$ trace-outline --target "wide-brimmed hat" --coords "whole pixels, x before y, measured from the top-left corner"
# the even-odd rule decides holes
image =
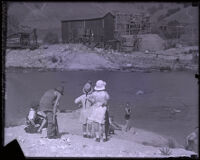
[[[96,83],[96,86],[93,88],[98,91],[105,90],[106,82],[102,80],[98,80]]]
[[[83,88],[83,93],[85,94],[89,94],[93,92],[93,89],[90,81],[86,83]]]
[[[59,94],[60,92],[62,96],[64,93],[64,87],[63,86],[59,86],[56,88],[54,89],[59,92]]]

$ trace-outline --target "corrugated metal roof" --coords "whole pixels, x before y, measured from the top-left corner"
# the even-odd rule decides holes
[[[62,22],[70,21],[74,21],[87,20],[100,19],[107,15],[108,14],[114,15],[110,12],[104,13],[95,12],[97,13],[89,15],[87,13],[87,16],[81,15],[77,16],[73,16],[73,20],[71,17],[71,16],[66,18],[65,20],[62,20]]]

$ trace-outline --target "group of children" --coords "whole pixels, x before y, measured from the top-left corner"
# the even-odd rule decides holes
[[[84,85],[83,90],[83,95],[75,99],[75,103],[81,103],[82,109],[81,108],[80,120],[81,124],[82,122],[83,130],[83,137],[91,138],[95,136],[95,140],[99,143],[102,136],[103,142],[107,141],[108,135],[108,127],[109,123],[108,106],[109,94],[105,90],[106,82],[102,81],[103,80],[98,80],[95,85],[94,89],[93,89],[91,81],[88,82]],[[94,132],[94,135],[92,133],[92,128]]]
[[[122,127],[114,122],[114,117],[109,115],[109,109],[108,102],[110,98],[109,94],[106,90],[106,82],[102,80],[98,80],[93,88],[92,81],[88,81],[84,86],[82,90],[83,94],[74,100],[75,104],[81,104],[80,122],[82,123],[83,137],[88,138],[94,138],[95,136],[95,141],[100,142],[101,138],[104,142],[108,140],[108,134],[114,134],[114,130],[122,130]],[[56,113],[58,109],[59,101],[62,94],[63,96],[64,88],[59,86],[57,89],[51,90],[46,91],[42,97],[39,104],[35,103],[32,104],[28,115],[27,114],[26,122],[27,126],[25,127],[25,131],[29,133],[41,133],[43,128],[47,128],[47,138],[55,138],[58,134],[58,127],[56,117]],[[125,130],[126,131],[130,130],[130,121],[129,123],[131,111],[130,105],[128,102],[125,107],[125,117],[124,117],[126,121]]]
[[[82,109],[81,108],[80,120],[81,124],[82,122],[83,130],[83,137],[88,138],[96,137],[94,138],[98,143],[102,137],[103,142],[107,141],[109,133],[110,134],[114,134],[114,130],[122,130],[122,127],[115,123],[114,120],[113,116],[110,116],[109,111],[108,101],[110,97],[109,96],[109,95],[105,89],[106,85],[106,81],[98,80],[95,85],[94,89],[93,89],[91,80],[89,81],[84,85],[83,90],[83,95],[75,99],[75,103],[81,103]],[[131,107],[129,103],[127,103],[125,109],[125,121],[126,119],[125,131],[126,131],[130,130],[130,122]]]
[[[88,138],[95,138],[95,141],[100,142],[102,137],[103,142],[108,141],[108,134],[114,134],[114,130],[122,130],[121,126],[114,122],[114,117],[109,114],[109,109],[108,102],[110,97],[106,90],[106,82],[99,79],[93,89],[92,81],[88,81],[84,86],[82,90],[83,94],[74,100],[75,104],[81,104],[80,122],[82,123],[83,137]],[[44,128],[48,131],[46,137],[50,139],[54,138],[58,138],[59,133],[56,115],[56,112],[59,111],[59,101],[64,92],[64,87],[57,87],[57,88],[46,91],[42,97],[39,103],[34,102],[32,103],[28,114],[26,118],[26,127],[23,129],[28,133],[41,133]],[[188,150],[194,150],[197,139],[198,131],[198,126],[194,131],[186,137],[186,147],[184,147]],[[131,127],[130,123],[131,115],[131,107],[130,103],[126,103],[125,108],[125,114],[124,118],[126,122],[125,125],[124,131],[129,131]]]

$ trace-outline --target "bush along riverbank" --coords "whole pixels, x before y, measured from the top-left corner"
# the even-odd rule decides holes
[[[128,132],[120,131],[116,131],[114,135],[109,136],[109,140],[106,142],[95,142],[94,139],[83,138],[81,130],[81,125],[78,121],[80,112],[79,111],[75,111],[71,113],[58,113],[58,123],[60,134],[60,138],[56,139],[50,139],[44,138],[43,134],[29,134],[24,131],[24,125],[17,126],[13,127],[5,128],[5,145],[12,141],[13,139],[17,139],[22,149],[25,156],[32,157],[189,157],[197,153],[186,150],[174,142],[155,133],[136,128],[132,129]]]
[[[56,44],[54,45],[44,45],[37,49],[33,50],[26,49],[22,50],[6,50],[6,60],[5,64],[7,69],[11,70],[14,68],[33,68],[39,71],[50,70],[60,71],[67,70],[110,70],[133,71],[142,71],[146,72],[157,71],[189,71],[198,72],[198,47],[195,46],[178,48],[172,48],[167,50],[155,51],[150,51],[126,53],[119,52],[111,50],[106,50],[99,48],[95,48],[91,49],[81,44]]]

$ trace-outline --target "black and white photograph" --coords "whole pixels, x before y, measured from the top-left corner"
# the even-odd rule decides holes
[[[3,130],[4,134],[4,147],[16,139],[25,157],[76,157],[147,158],[188,157],[199,157],[199,98],[199,8],[198,4],[190,2],[161,2],[107,1],[103,2],[99,1],[72,2],[64,1],[60,2],[52,1],[16,1],[4,3],[5,10],[6,28],[4,39],[5,43],[5,67],[4,95],[5,105],[3,106],[4,116]]]

